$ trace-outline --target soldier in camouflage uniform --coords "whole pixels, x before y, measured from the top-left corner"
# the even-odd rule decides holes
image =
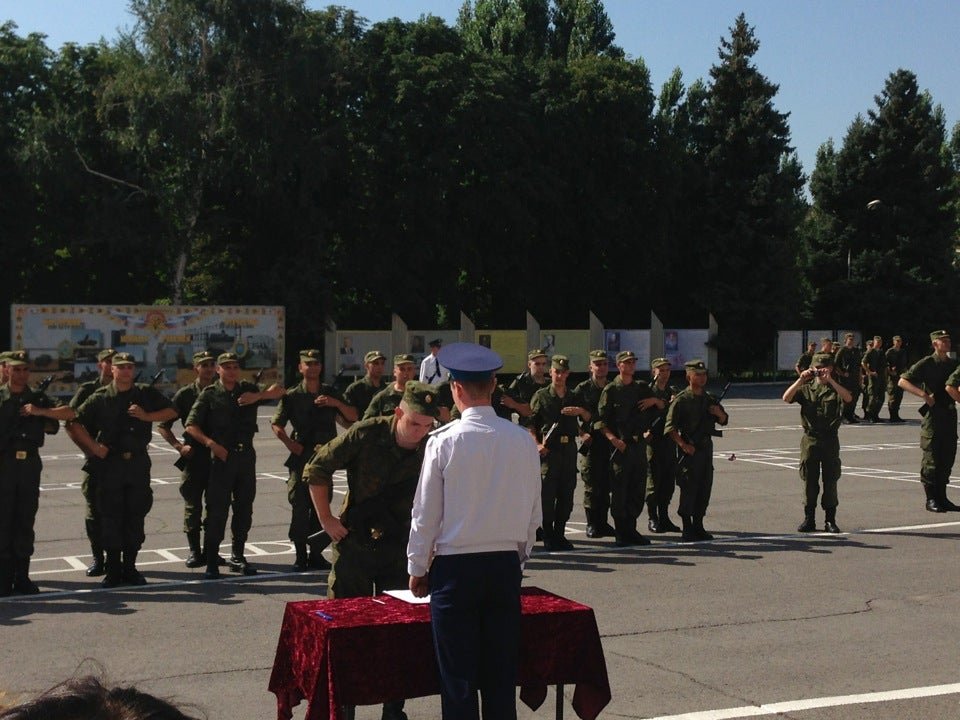
[[[393,382],[373,396],[366,410],[362,416],[364,420],[372,417],[385,416],[390,417],[403,398],[406,383],[416,377],[417,368],[413,354],[399,354],[394,356]]]
[[[814,356],[812,364],[785,392],[782,398],[786,403],[799,403],[804,434],[802,439],[799,472],[803,485],[804,519],[798,528],[798,532],[811,532],[816,529],[815,514],[822,472],[822,487],[821,504],[826,513],[825,530],[832,533],[840,533],[836,523],[836,509],[838,504],[837,483],[841,474],[840,450],[838,430],[841,423],[844,403],[850,400],[850,393],[833,378],[833,356],[828,353],[821,353]]]
[[[500,399],[500,403],[519,415],[519,424],[525,427],[529,426],[529,419],[532,413],[530,403],[535,392],[549,385],[550,380],[547,374],[548,362],[548,357],[542,349],[533,349],[528,354],[528,369],[514,379],[507,390]]]
[[[177,413],[177,418],[160,423],[157,431],[177,452],[179,456],[175,464],[181,472],[180,493],[184,500],[184,528],[190,552],[185,564],[189,568],[203,567],[207,564],[201,541],[201,532],[203,525],[203,503],[210,475],[210,453],[185,432],[181,441],[173,434],[172,427],[178,418],[183,424],[201,391],[212,383],[216,377],[216,364],[214,355],[208,351],[195,352],[192,358],[196,378],[194,382],[179,389],[172,399],[172,404]]]
[[[655,358],[651,363],[653,381],[650,386],[654,396],[658,401],[656,408],[656,414],[649,431],[646,450],[648,463],[646,497],[649,518],[648,525],[649,530],[654,533],[678,532],[682,530],[670,520],[668,511],[669,505],[674,493],[675,481],[676,447],[672,439],[663,432],[667,410],[672,400],[681,390],[670,383],[671,373],[671,363],[666,357]]]
[[[676,396],[669,406],[665,423],[664,432],[672,438],[683,454],[678,457],[677,484],[681,491],[679,509],[683,525],[682,541],[710,540],[713,536],[704,529],[703,522],[711,496],[713,480],[713,447],[712,434],[715,422],[726,426],[729,417],[720,403],[705,390],[707,379],[707,370],[703,360],[692,360],[685,364],[688,387]]]
[[[905,421],[898,415],[903,396],[903,390],[898,383],[901,373],[906,367],[907,357],[906,352],[903,348],[903,342],[901,336],[893,336],[893,346],[887,350],[885,355],[887,383],[887,403],[890,423],[901,423]]]
[[[946,489],[955,459],[957,443],[957,416],[955,401],[960,401],[958,361],[950,356],[951,339],[947,330],[937,330],[929,333],[934,353],[925,357],[901,374],[899,385],[902,389],[921,398],[925,404],[920,408],[923,415],[920,439],[922,458],[920,474],[926,497],[926,510],[933,512],[960,511],[959,507],[946,498]]]
[[[411,513],[423,458],[427,433],[432,429],[439,414],[434,387],[412,380],[406,384],[403,399],[392,417],[374,417],[354,424],[347,432],[318,449],[302,471],[321,524],[333,542],[333,568],[328,579],[328,598],[368,596],[387,590],[407,589],[409,580],[406,564],[406,548],[410,530]],[[332,513],[333,473],[346,468],[348,491],[338,516]],[[406,718],[403,712],[404,701],[385,703],[382,717],[387,720]]]
[[[880,422],[879,412],[882,407],[884,392],[886,384],[885,371],[886,363],[882,348],[882,340],[881,336],[875,336],[871,347],[862,360],[862,367],[866,383],[867,404],[865,408],[865,421],[873,423]]]
[[[555,354],[551,360],[551,384],[537,391],[531,400],[530,431],[536,441],[541,459],[541,490],[543,542],[546,551],[569,551],[574,547],[565,536],[565,525],[572,511],[577,471],[577,451],[576,442],[579,432],[579,421],[588,422],[591,416],[589,411],[582,407],[580,397],[566,385],[570,370],[568,357]]]
[[[586,535],[590,538],[613,536],[615,531],[607,521],[610,503],[609,460],[612,448],[599,424],[598,406],[601,394],[607,383],[609,363],[606,352],[602,350],[594,350],[589,353],[590,377],[575,387],[574,392],[579,398],[580,405],[590,413],[590,420],[581,424],[581,445],[579,453],[579,469],[584,487],[583,504],[587,522]]]
[[[657,401],[647,383],[634,379],[636,356],[632,351],[621,351],[616,357],[619,375],[603,389],[598,405],[599,427],[612,446],[612,456],[610,460],[611,512],[614,522],[616,546],[647,545],[650,541],[636,530],[636,524],[643,507],[646,483],[646,446],[643,436],[649,429],[652,419],[649,410],[656,407]]]
[[[800,355],[795,365],[795,369],[798,376],[804,371],[810,367],[814,353],[815,354],[817,346],[816,342],[810,341],[805,352]]]
[[[308,537],[320,531],[320,523],[315,514],[307,485],[302,482],[303,467],[313,454],[315,448],[332,440],[337,434],[336,423],[351,424],[356,420],[356,409],[341,400],[334,387],[321,383],[322,364],[320,351],[316,349],[300,350],[299,372],[303,378],[302,382],[288,389],[280,401],[271,422],[273,432],[290,453],[285,465],[290,470],[287,484],[289,501],[291,505],[291,520],[288,534],[295,547],[294,571],[301,572],[311,568],[324,569],[330,567],[321,554],[330,540],[308,542]],[[288,422],[293,426],[292,435],[288,436],[285,428]]]
[[[40,589],[29,579],[29,567],[34,548],[34,522],[38,510],[42,467],[39,449],[44,444],[45,434],[54,434],[59,428],[59,421],[72,419],[75,413],[71,407],[61,407],[60,403],[29,387],[29,361],[26,351],[7,352],[6,360],[10,380],[0,388],[0,597],[16,594],[36,594]]]
[[[861,391],[861,351],[853,345],[855,339],[853,333],[846,333],[844,339],[844,345],[836,351],[835,356],[836,371],[840,379],[840,384],[848,390],[851,396],[851,401],[844,406],[844,421],[855,424],[861,421],[855,413],[856,403]]]
[[[256,490],[256,454],[252,443],[254,434],[258,431],[257,408],[263,401],[278,399],[283,395],[284,389],[276,383],[267,388],[240,379],[239,357],[234,353],[221,353],[217,359],[218,379],[200,393],[185,422],[186,432],[211,453],[211,471],[206,495],[207,517],[204,551],[207,562],[205,577],[209,579],[219,578],[219,547],[224,537],[228,514],[232,508],[233,515],[231,524],[232,550],[228,563],[232,571],[249,576],[257,572],[245,559],[245,545],[252,522],[252,513]]]
[[[89,473],[90,463],[85,463],[81,472],[81,492],[86,505],[85,522],[85,531],[90,544],[93,559],[86,571],[88,577],[102,576],[105,572],[104,553],[101,543],[102,537],[101,525],[96,503],[97,487],[97,478]],[[100,351],[97,356],[98,360],[97,366],[99,375],[97,379],[80,384],[69,404],[75,411],[97,390],[112,383],[112,359],[116,351],[108,348]],[[77,431],[72,421],[65,424],[67,434],[75,444],[79,445]]]
[[[151,461],[146,450],[152,439],[152,423],[173,419],[177,415],[169,400],[153,387],[134,383],[135,359],[130,353],[116,353],[112,359],[113,382],[93,393],[77,410],[77,442],[88,456],[92,475],[97,477],[96,505],[101,519],[102,543],[106,557],[106,572],[102,583],[104,587],[114,587],[121,584],[142,585],[147,582],[136,568],[137,555],[145,539],[145,518],[152,506],[153,498],[150,482]]]
[[[385,357],[379,350],[371,350],[364,355],[365,376],[351,384],[347,387],[343,394],[344,401],[355,408],[358,418],[362,418],[374,396],[384,388],[382,378],[385,365]]]

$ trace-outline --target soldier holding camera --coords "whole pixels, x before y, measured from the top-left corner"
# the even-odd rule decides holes
[[[815,510],[820,489],[820,477],[822,471],[822,487],[821,504],[826,514],[825,531],[839,534],[835,516],[838,503],[837,484],[841,471],[838,429],[842,421],[845,404],[852,402],[851,393],[833,378],[833,357],[828,353],[819,353],[814,356],[812,364],[785,392],[782,399],[789,404],[795,402],[800,405],[803,430],[799,471],[804,487],[804,519],[798,528],[798,532],[811,532],[816,529]]]

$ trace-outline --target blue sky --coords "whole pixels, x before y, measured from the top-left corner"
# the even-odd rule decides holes
[[[960,41],[960,2],[949,0],[605,0],[605,6],[615,28],[617,44],[632,58],[642,58],[650,69],[655,92],[676,66],[681,68],[687,85],[698,77],[707,78],[709,67],[716,62],[719,42],[740,12],[744,12],[762,45],[754,60],[760,71],[781,88],[774,102],[780,111],[789,112],[792,140],[807,175],[813,170],[817,148],[831,136],[839,146],[854,116],[871,108],[888,75],[899,68],[910,69],[945,111],[948,134],[960,118]],[[0,0],[0,21],[14,20],[20,34],[43,32],[52,48],[68,41],[83,43],[115,38],[118,28],[131,26],[126,0]],[[454,24],[461,0],[339,0],[373,22],[395,16],[411,21],[429,12]],[[307,4],[315,9],[331,3],[310,0]]]

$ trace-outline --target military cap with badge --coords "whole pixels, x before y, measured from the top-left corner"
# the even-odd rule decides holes
[[[304,363],[321,363],[321,352],[317,349],[303,349],[299,351],[300,361]]]

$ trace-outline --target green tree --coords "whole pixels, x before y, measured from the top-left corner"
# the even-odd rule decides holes
[[[756,346],[771,346],[775,329],[796,316],[799,298],[796,268],[797,247],[795,229],[803,214],[802,171],[790,142],[788,115],[776,110],[773,102],[778,90],[752,63],[760,43],[742,13],[719,48],[719,63],[711,68],[707,95],[700,104],[691,104],[693,153],[700,171],[687,187],[685,206],[690,209],[697,234],[688,238],[678,273],[689,279],[690,297],[696,305],[715,314],[720,327],[720,359],[726,366],[745,367],[758,360]]]
[[[852,122],[839,151],[829,142],[820,149],[811,182],[816,223],[804,225],[807,280],[812,289],[810,316],[839,326],[848,325],[887,336],[936,325],[950,325],[958,288],[956,261],[958,188],[956,170],[952,164],[943,112],[928,93],[920,90],[915,74],[902,69],[890,74],[872,109]]]

